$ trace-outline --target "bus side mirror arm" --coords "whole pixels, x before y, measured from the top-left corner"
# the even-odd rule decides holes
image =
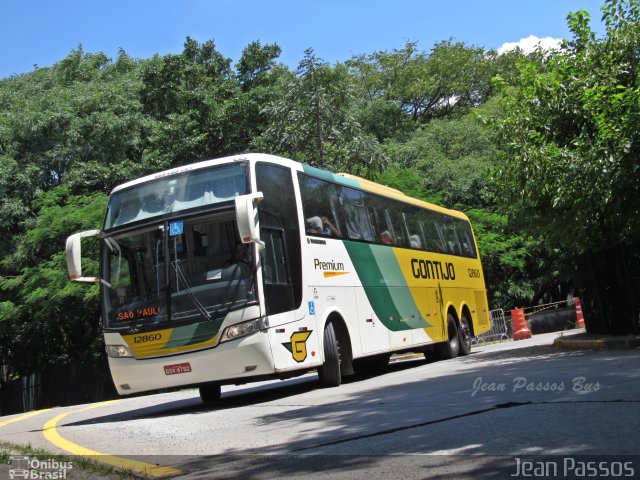
[[[256,243],[261,251],[265,247],[265,243],[259,238],[257,226],[258,219],[257,210],[257,204],[263,200],[264,196],[262,192],[257,192],[247,195],[236,196],[235,201],[236,219],[240,238],[243,243]]]
[[[66,260],[69,276],[72,281],[90,283],[97,283],[101,281],[98,277],[82,277],[81,252],[81,239],[85,237],[94,237],[99,236],[103,233],[99,230],[88,230],[86,231],[74,234],[68,237],[66,243],[66,253],[65,251]]]

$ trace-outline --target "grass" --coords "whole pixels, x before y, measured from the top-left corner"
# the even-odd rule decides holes
[[[0,441],[0,464],[10,464],[9,460],[11,455],[19,454],[44,460],[53,460],[61,463],[72,462],[74,469],[79,469],[89,474],[106,476],[117,477],[123,480],[147,480],[149,476],[138,474],[128,470],[118,470],[111,466],[83,457],[70,457],[65,455],[53,453],[46,450],[33,448],[29,445],[26,446],[3,441]]]
[[[0,451],[0,464],[9,464],[10,453],[6,451]]]

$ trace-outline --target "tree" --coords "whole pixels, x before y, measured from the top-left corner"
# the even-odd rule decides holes
[[[567,19],[573,37],[564,43],[558,52],[538,52],[538,61],[519,61],[519,78],[514,87],[502,89],[504,114],[496,123],[496,128],[508,148],[496,176],[502,204],[523,228],[547,237],[552,244],[577,254],[602,250],[617,245],[637,243],[640,233],[640,71],[640,2],[636,0],[606,0],[602,9],[606,30],[603,38],[597,38],[589,25],[589,15],[585,12],[571,13]],[[600,306],[593,305],[591,311],[609,315],[608,319],[586,317],[589,330],[622,333],[639,330],[637,305],[624,311],[617,310],[621,304],[634,304],[632,297],[615,302],[614,292],[628,289],[631,296],[637,298],[640,285],[632,272],[621,274],[617,282],[606,286],[596,278],[586,290],[591,300],[600,302]],[[608,271],[629,272],[629,268],[614,263],[615,256],[605,254],[610,260]],[[632,257],[627,256],[626,263],[633,266]],[[616,256],[624,263],[624,256]]]
[[[101,224],[106,203],[106,195],[98,193],[86,196],[72,196],[67,187],[59,186],[46,193],[41,193],[36,200],[34,206],[38,214],[31,228],[20,237],[16,251],[11,255],[4,257],[0,263],[0,271],[15,271],[14,275],[6,274],[0,275],[0,364],[10,368],[11,375],[23,375],[37,371],[49,365],[73,361],[80,362],[96,358],[103,355],[100,338],[98,286],[87,287],[68,281],[64,257],[64,241],[69,232],[97,228]],[[83,262],[88,275],[98,275],[97,261],[98,257],[97,243],[86,242],[86,257]]]
[[[281,52],[280,48],[277,44],[263,45],[257,41],[251,43],[244,49],[241,57],[236,66],[237,73],[236,78],[239,85],[234,94],[225,104],[225,125],[227,148],[230,153],[237,153],[244,152],[252,148],[253,143],[263,134],[271,120],[265,112],[265,106],[277,100],[281,92],[279,86],[281,79],[290,73],[288,68],[276,62]]]
[[[503,89],[503,106],[506,113],[495,126],[509,149],[497,175],[503,203],[530,228],[539,228],[556,242],[573,249],[578,253],[640,238],[640,179],[638,163],[640,148],[640,4],[635,0],[607,0],[603,8],[606,27],[606,36],[598,40],[588,26],[588,13],[580,12],[569,15],[569,23],[573,36],[558,52],[547,55],[541,63],[522,61],[519,66],[520,76],[516,87]]]
[[[149,144],[142,161],[155,171],[173,166],[222,155],[233,150],[227,145],[228,128],[226,105],[234,96],[238,87],[231,70],[231,60],[221,55],[216,49],[213,40],[200,44],[187,36],[182,53],[178,55],[157,55],[142,64],[140,74],[143,85],[141,96],[143,111],[150,119]]]
[[[280,98],[268,104],[263,111],[269,118],[269,126],[255,145],[273,152],[284,154],[301,161],[322,167],[337,170],[349,169],[355,173],[362,175],[378,170],[385,160],[377,140],[364,132],[354,116],[354,103],[353,88],[346,68],[340,64],[332,68],[316,56],[312,49],[308,49],[298,67],[297,74],[282,78]]]
[[[491,82],[493,57],[480,48],[448,40],[436,43],[430,52],[419,52],[415,42],[407,42],[404,48],[388,52],[382,51],[353,58],[347,64],[355,77],[366,101],[361,115],[370,129],[382,140],[407,129],[407,121],[424,124],[435,118],[443,118],[456,112],[467,113],[470,108],[484,103],[492,92]]]
[[[432,195],[437,195],[445,206],[453,209],[457,206],[478,207],[487,205],[483,195],[489,187],[489,172],[493,165],[497,150],[497,144],[494,133],[484,125],[473,113],[461,118],[435,120],[413,132],[404,142],[389,142],[393,147],[390,154],[392,160],[401,167],[413,168],[420,174],[419,184]]]

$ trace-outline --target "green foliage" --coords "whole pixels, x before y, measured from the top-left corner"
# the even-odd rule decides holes
[[[284,77],[281,86],[281,96],[266,106],[263,112],[269,119],[269,125],[255,145],[275,153],[279,153],[313,165],[334,170],[349,170],[359,175],[365,176],[380,169],[385,160],[377,140],[364,132],[353,114],[354,102],[354,92],[347,69],[342,64],[332,68],[315,56],[313,50],[308,49],[298,68],[297,75]]]
[[[455,114],[468,112],[469,108],[480,105],[488,99],[492,91],[491,78],[494,73],[492,66],[493,58],[481,48],[468,46],[463,43],[447,40],[436,44],[430,52],[419,52],[415,42],[408,42],[404,48],[389,52],[383,51],[357,57],[347,63],[357,81],[366,103],[361,114],[367,124],[380,140],[392,137],[411,128],[410,123],[425,123],[435,118],[442,118]]]
[[[18,271],[18,275],[0,276],[0,328],[0,363],[9,367],[13,374],[28,373],[52,363],[68,360],[80,361],[100,355],[98,328],[98,286],[87,287],[69,282],[64,257],[64,241],[71,232],[100,227],[106,203],[106,195],[96,194],[84,196],[71,196],[67,187],[59,186],[46,193],[40,194],[35,202],[38,213],[33,226],[19,239],[17,252],[2,259],[0,267],[3,271],[13,270]],[[84,265],[89,275],[98,273],[98,256],[97,243],[86,242]]]
[[[606,35],[598,40],[589,27],[589,17],[584,11],[571,14],[568,20],[573,39],[564,43],[560,51],[546,56],[541,62],[523,61],[519,63],[519,80],[513,88],[503,87],[503,107],[506,114],[495,123],[508,150],[497,173],[500,198],[513,217],[521,220],[522,227],[547,236],[553,243],[578,253],[627,241],[636,241],[640,236],[640,168],[637,160],[640,153],[640,27],[640,3],[636,0],[607,0],[603,7]]]
[[[532,259],[531,252],[537,245],[533,239],[524,235],[511,230],[506,216],[489,210],[475,208],[466,211],[472,223],[483,265],[489,296],[489,303],[492,308],[503,308],[507,310],[519,305],[530,305],[538,293],[538,289],[534,278],[529,275],[530,262]]]
[[[343,64],[328,65],[308,49],[295,72],[276,62],[282,50],[276,44],[249,43],[235,66],[210,41],[199,43],[188,37],[181,53],[136,60],[121,51],[113,61],[101,53],[87,53],[80,46],[54,66],[0,81],[0,365],[8,365],[13,375],[32,372],[49,364],[100,356],[98,287],[69,283],[64,262],[64,239],[71,233],[101,226],[107,194],[116,184],[153,172],[203,159],[252,150],[273,152],[335,171],[345,171],[374,179],[418,198],[466,211],[473,221],[484,265],[491,306],[505,308],[561,298],[571,289],[572,262],[570,250],[558,247],[561,243],[585,248],[638,236],[638,104],[638,1],[608,0],[603,8],[607,30],[605,39],[596,39],[583,12],[569,17],[573,37],[557,55],[512,53],[502,55],[449,39],[422,53],[412,41],[400,49],[358,56]],[[86,275],[98,274],[98,243],[82,242]],[[500,198],[504,210],[496,209],[495,198]]]
[[[438,195],[444,205],[452,208],[457,205],[478,206],[485,204],[483,196],[488,187],[488,173],[493,164],[497,149],[494,133],[477,120],[474,115],[470,114],[461,118],[435,120],[417,130],[403,142],[396,142],[391,157],[394,162],[401,167],[414,169],[420,174],[419,185],[432,195]]]

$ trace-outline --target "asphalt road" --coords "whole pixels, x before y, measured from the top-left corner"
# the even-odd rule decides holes
[[[134,471],[158,464],[159,468],[147,470],[150,476],[167,474],[181,478],[366,478],[370,480],[381,478],[530,478],[529,473],[546,474],[546,478],[588,478],[590,472],[599,477],[640,477],[640,356],[638,350],[586,351],[559,351],[550,346],[557,334],[544,334],[528,340],[477,347],[466,357],[431,364],[419,358],[396,361],[380,374],[357,376],[338,388],[320,389],[315,374],[287,381],[223,388],[223,398],[217,406],[202,405],[196,390],[124,399],[115,402],[51,409],[26,418],[22,415],[0,417],[0,441],[25,444],[55,452],[89,455],[106,454],[117,457],[94,457],[111,464],[121,461]]]

